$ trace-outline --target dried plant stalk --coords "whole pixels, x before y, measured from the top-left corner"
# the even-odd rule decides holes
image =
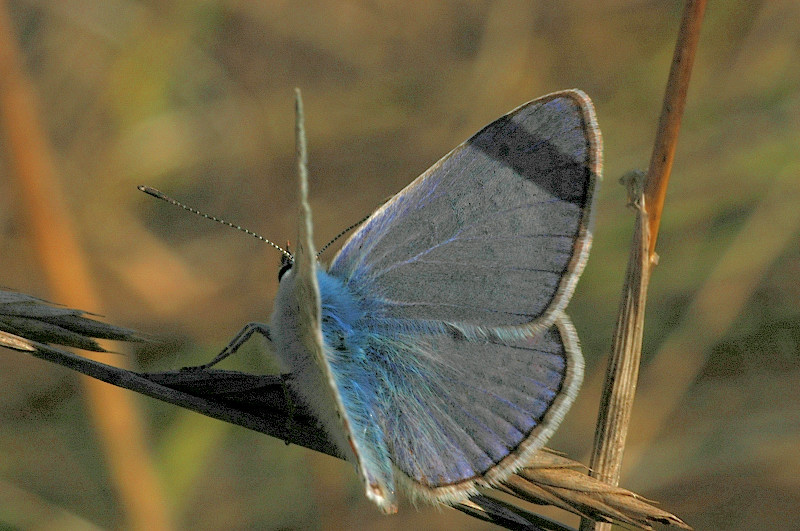
[[[139,373],[103,364],[28,338],[33,333],[41,337],[35,318],[29,319],[25,326],[15,328],[16,336],[3,332],[3,315],[16,315],[27,302],[22,296],[0,305],[0,345],[7,336],[14,341],[5,345],[31,355],[63,366],[109,383],[228,422],[270,435],[314,450],[341,458],[336,447],[319,427],[317,419],[303,407],[301,401],[290,388],[285,388],[281,376],[248,374],[232,371],[209,369],[182,370],[157,373]],[[679,518],[654,506],[632,492],[612,486],[586,475],[582,464],[546,450],[539,451],[527,466],[495,489],[472,497],[454,508],[470,515],[508,529],[542,531],[575,531],[569,527],[531,512],[519,505],[520,501],[554,505],[576,514],[604,521],[616,520],[647,529],[655,522],[686,529],[686,525]],[[128,330],[99,323],[78,316],[75,332],[91,338],[98,333],[124,340],[137,339]],[[512,495],[515,499],[510,502],[496,497],[497,491]]]
[[[55,363],[105,382],[134,391],[225,421],[245,427],[327,454],[342,458],[337,448],[319,427],[319,421],[302,406],[302,402],[280,376],[251,374],[232,371],[199,368],[158,373],[138,373],[100,363],[63,350],[60,345],[94,349],[102,348],[92,338],[138,341],[140,337],[136,332],[94,320],[77,310],[55,306],[23,294],[0,290],[0,345]],[[615,520],[649,530],[654,522],[687,529],[686,525],[678,518],[629,491],[608,484],[586,475],[584,465],[547,450],[542,450],[533,457],[526,467],[493,489],[488,489],[453,507],[467,514],[508,529],[532,531],[575,531],[563,524],[532,512],[520,505],[520,501],[554,505],[575,514],[603,521]],[[510,501],[497,498],[499,491],[516,498]]]
[[[644,198],[642,194],[634,203],[637,210],[635,231],[613,340],[606,381],[615,384],[605,386],[601,401],[604,406],[600,410],[591,467],[593,477],[614,485],[618,484],[619,474],[638,375],[640,362],[646,301],[650,272],[648,253],[650,241],[648,215],[644,207]]]
[[[649,216],[650,236],[649,251],[650,263],[654,263],[655,249],[666,192],[676,148],[681,121],[685,106],[689,83],[704,13],[706,0],[687,0],[685,5],[667,84],[652,155],[644,185],[644,190]]]
[[[705,7],[705,0],[687,0],[685,6],[669,76],[653,152],[642,192],[636,191],[632,201],[637,207],[636,227],[613,342],[606,382],[601,402],[591,463],[591,475],[616,487],[618,482],[639,371],[646,297],[651,267],[656,261],[655,244],[674,155]],[[582,518],[581,531],[610,530],[610,525]]]
[[[34,89],[24,73],[7,4],[0,0],[0,126],[8,147],[9,156],[20,191],[20,210],[27,216],[26,225],[31,233],[31,241],[53,295],[59,300],[72,305],[100,311],[99,298],[90,279],[88,267],[77,239],[73,221],[61,199],[52,156],[46,135],[39,121]],[[82,379],[90,411],[105,451],[114,486],[124,506],[132,529],[157,530],[170,528],[168,513],[154,467],[149,457],[140,415],[130,395],[90,379]]]

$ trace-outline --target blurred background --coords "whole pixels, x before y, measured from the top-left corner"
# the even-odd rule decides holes
[[[605,163],[592,256],[569,309],[583,343],[588,375],[579,399],[549,446],[588,463],[599,397],[631,237],[633,217],[617,178],[648,163],[682,7],[678,1],[443,1],[439,2],[104,0],[0,0],[0,99],[0,285],[100,314],[108,321],[151,334],[153,341],[100,359],[141,370],[168,370],[209,360],[246,321],[269,321],[280,255],[265,244],[143,195],[134,186],[144,183],[281,243],[295,236],[295,186],[292,88],[303,89],[310,155],[311,198],[318,247],[368,213],[479,128],[522,103],[555,90],[578,87],[593,97],[605,141]],[[621,484],[656,501],[698,529],[788,529],[800,522],[800,245],[800,2],[731,0],[708,5],[657,249],[661,259],[650,284],[641,379]],[[492,529],[455,511],[403,505],[397,516],[383,517],[365,498],[353,468],[343,462],[128,392],[110,396],[106,384],[90,387],[68,370],[6,350],[0,352],[0,529]],[[272,370],[256,339],[224,367],[255,371]],[[577,519],[547,510],[573,526]]]

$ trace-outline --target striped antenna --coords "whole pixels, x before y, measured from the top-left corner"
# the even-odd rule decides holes
[[[164,194],[160,190],[144,185],[140,185],[136,187],[141,191],[149,195],[164,201],[207,219],[230,227],[245,233],[255,238],[268,244],[283,254],[287,259],[294,261],[293,255],[281,247],[267,239],[245,228],[222,219],[207,214],[186,205]]]
[[[321,248],[317,254],[317,258],[328,248],[335,242],[343,236],[366,221],[371,215],[371,214],[365,217],[357,222],[346,228]]]

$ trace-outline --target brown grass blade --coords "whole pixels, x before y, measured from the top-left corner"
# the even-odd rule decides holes
[[[542,451],[535,455],[534,462],[504,483],[514,495],[531,502],[551,504],[597,522],[617,521],[645,529],[651,529],[651,524],[657,523],[687,529],[692,529],[678,517],[654,506],[647,500],[628,490],[614,486],[589,476],[581,471],[582,465],[565,457]]]

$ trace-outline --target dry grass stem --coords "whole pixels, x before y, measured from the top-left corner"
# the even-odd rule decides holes
[[[316,418],[297,405],[301,403],[296,395],[288,398],[280,377],[251,374],[213,369],[172,371],[163,373],[137,373],[78,356],[41,341],[72,344],[79,340],[91,342],[92,337],[110,337],[120,340],[136,340],[137,336],[132,331],[88,319],[75,310],[49,307],[34,299],[35,308],[31,308],[31,297],[0,290],[0,345],[6,333],[6,317],[30,314],[27,320],[14,328],[16,343],[9,346],[108,383],[303,446],[338,457],[336,448],[319,429]],[[552,505],[581,516],[603,521],[615,520],[646,528],[655,522],[685,528],[685,524],[678,518],[652,505],[632,492],[612,486],[586,475],[584,465],[548,451],[540,451],[528,466],[507,480],[494,491],[490,490],[454,507],[465,513],[509,529],[533,529],[551,531],[575,531],[562,524],[531,512],[519,505],[520,501]],[[36,317],[48,312],[71,312],[75,318],[68,324],[77,337],[65,337],[50,330],[42,331],[40,324],[51,325],[49,314],[42,320]],[[497,498],[498,492],[514,496],[512,502]]]
[[[651,267],[656,261],[655,244],[685,103],[705,7],[705,0],[687,0],[679,31],[650,164],[643,187],[634,186],[631,201],[637,208],[636,225],[617,322],[614,334],[606,381],[600,406],[591,465],[591,475],[616,487],[618,483],[639,372],[647,291]],[[610,524],[596,522],[588,518],[582,518],[581,531],[610,530]]]
[[[672,62],[659,121],[654,147],[644,186],[644,193],[648,207],[650,231],[649,255],[652,263],[655,255],[655,247],[666,193],[677,143],[678,135],[685,106],[690,79],[706,4],[706,0],[687,0],[685,5]]]

